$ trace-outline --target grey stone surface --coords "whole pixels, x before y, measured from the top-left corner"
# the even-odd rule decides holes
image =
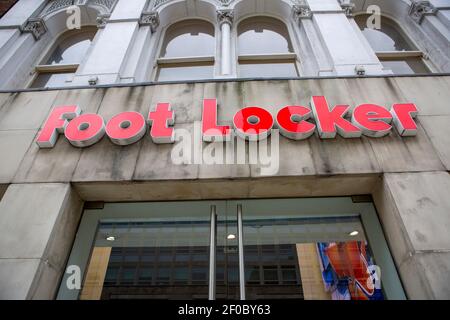
[[[5,300],[23,300],[28,298],[28,294],[33,283],[34,276],[37,272],[41,263],[41,259],[0,259],[0,299]]]
[[[0,130],[16,130],[39,129],[48,115],[50,108],[58,93],[58,91],[44,91],[42,92],[26,92],[15,95],[8,104],[3,106],[0,110]]]
[[[1,109],[6,102],[7,104],[7,101],[14,95],[10,93],[1,93],[0,96],[0,111]]]
[[[433,171],[444,170],[443,165],[430,140],[419,123],[417,136],[413,137],[400,137],[396,131],[392,132],[386,137],[368,140],[374,152],[374,154],[383,172],[398,172],[421,171]]]
[[[36,130],[8,130],[6,131],[0,131],[0,150],[2,150],[2,154],[0,162],[0,183],[7,183],[11,182],[25,154],[32,143],[37,132]]]
[[[450,116],[420,116],[419,118],[422,126],[442,162],[447,170],[450,171]]]
[[[393,103],[411,101],[398,82],[406,81],[402,78],[352,79],[291,80],[182,84],[178,84],[100,89],[69,90],[49,92],[19,93],[8,98],[0,112],[0,125],[7,130],[22,128],[37,128],[41,126],[51,107],[43,105],[79,104],[84,112],[99,112],[107,121],[119,112],[134,110],[147,115],[155,106],[157,102],[170,102],[176,113],[176,128],[192,128],[193,122],[201,120],[202,98],[218,98],[218,121],[220,125],[230,125],[235,112],[244,106],[257,105],[271,110],[274,117],[281,107],[292,104],[308,106],[311,95],[325,95],[331,107],[340,104],[348,104],[352,107],[365,102],[380,104],[389,107]],[[119,181],[171,179],[195,179],[244,178],[250,175],[260,177],[260,165],[254,164],[218,166],[204,164],[200,165],[176,166],[170,162],[171,145],[157,145],[152,143],[148,133],[142,140],[130,146],[119,147],[111,143],[107,137],[97,144],[88,148],[78,149],[71,146],[64,138],[60,138],[54,148],[49,150],[39,149],[34,142],[21,160],[18,152],[14,157],[20,165],[16,173],[8,172],[7,177],[14,175],[13,183],[38,182],[102,181]],[[420,115],[418,136],[414,137],[400,138],[395,130],[389,136],[382,138],[343,139],[339,135],[336,139],[322,140],[315,136],[303,141],[294,141],[280,136],[280,171],[274,176],[294,176],[379,173],[384,172],[437,171],[448,168],[446,116],[433,116],[437,125],[432,125],[432,118]],[[450,83],[449,77],[406,78],[417,86],[428,81],[437,86],[426,93],[418,94],[419,98],[444,94],[441,83]],[[23,124],[20,120],[29,109],[37,110],[37,117],[26,118]],[[422,120],[427,132],[422,129]],[[203,143],[204,149],[210,145]],[[2,181],[10,182],[11,178]]]
[[[276,175],[281,176],[308,176],[316,174],[316,170],[314,161],[312,148],[308,140],[296,141],[287,139],[280,135],[279,140],[279,157],[275,154],[268,158],[273,164],[276,161],[275,156],[279,158],[279,169]],[[266,170],[270,167],[266,164],[257,163],[259,164],[250,164],[252,177],[264,177],[264,171],[260,171],[262,167]],[[268,149],[270,154],[271,150],[272,141],[269,137]],[[267,152],[263,151],[264,155]]]
[[[402,275],[404,285],[410,299],[435,299],[448,300],[450,296],[450,288],[448,284],[450,283],[450,252],[420,252],[416,253],[407,260],[400,266],[399,270]]]
[[[405,97],[396,81],[396,78],[366,78],[360,79],[354,78],[345,80],[349,88],[349,92],[348,96],[351,97],[352,102],[343,102],[346,104],[352,103],[352,110],[357,106],[361,104],[372,103],[382,106],[389,110],[391,109],[393,103],[401,103],[408,102],[406,97]]]
[[[82,150],[74,147],[67,141],[63,135],[60,135],[54,149],[39,149],[36,143],[32,144],[24,158],[17,173],[14,178],[14,183],[33,182],[67,182],[71,181],[73,175],[77,164],[81,155]],[[78,105],[81,109],[83,113],[96,113],[104,96],[104,89],[90,89],[86,90],[68,90],[60,91],[57,96],[52,107],[68,104]]]
[[[154,110],[157,103],[170,103],[172,110],[174,110],[176,114],[175,120],[177,124],[189,123],[195,121],[201,121],[202,107],[202,102],[204,97],[207,98],[208,96],[204,94],[204,84],[199,83],[197,84],[180,84],[158,85],[153,88],[153,93],[151,98],[145,101],[146,105],[146,114],[148,114],[149,110]]]
[[[245,106],[247,102],[244,98],[244,84],[241,82],[219,82],[217,83],[205,83],[203,95],[200,99],[207,99],[216,98],[218,103],[218,124],[223,125],[231,123],[234,115],[237,111]],[[201,108],[200,113],[196,119],[201,119]]]
[[[450,250],[450,234],[448,231],[450,227],[450,199],[449,195],[450,185],[450,175],[446,172],[423,172],[419,173],[410,173],[386,174],[385,179],[395,202],[401,221],[411,246],[410,251],[431,250]]]
[[[189,164],[176,165],[172,163],[171,156],[173,145],[171,144],[156,144],[152,142],[151,138],[148,133],[140,143],[142,144],[136,164],[135,170],[133,176],[133,180],[159,180],[196,179],[198,176],[198,165],[193,163]],[[193,129],[191,125],[183,125],[177,126],[177,128],[189,130],[191,133]]]
[[[399,77],[394,79],[406,99],[404,102],[410,102],[415,103],[421,115],[450,115],[450,110],[448,102],[450,99],[450,93],[448,81],[448,76],[437,76],[435,77]]]
[[[317,174],[322,175],[345,174],[377,173],[382,171],[380,167],[374,152],[368,139],[364,137],[356,139],[344,139],[337,135],[335,139],[319,139],[316,134],[308,140],[312,150],[312,155]]]
[[[72,184],[80,196],[84,201],[103,201],[107,202],[134,201],[180,200],[214,199],[247,198],[271,198],[325,196],[341,196],[361,194],[371,194],[380,176],[373,175],[341,175],[329,177],[277,177],[252,179],[248,178],[230,179],[205,179],[181,181],[171,181],[113,182],[79,182]]]
[[[84,148],[83,150],[72,178],[72,182],[81,181],[128,181],[132,180],[133,175],[139,152],[140,147],[143,142],[142,140],[131,145],[125,146],[119,146],[114,144],[105,136],[103,139],[94,145],[88,148]]]
[[[0,225],[0,259],[41,258],[46,256],[49,241],[57,241],[51,237],[55,231],[55,225],[58,221],[70,194],[70,186],[66,184],[16,184],[9,186],[0,204],[0,214],[2,223]],[[62,225],[56,227],[59,229]]]
[[[72,191],[69,184],[15,184],[9,186],[0,204],[0,216],[1,220],[0,229],[0,283],[2,288],[0,295],[6,299],[49,299],[54,298],[75,234],[81,214],[82,202],[78,195]],[[11,288],[11,290],[3,290],[3,288]]]

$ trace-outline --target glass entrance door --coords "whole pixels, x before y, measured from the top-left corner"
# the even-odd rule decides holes
[[[323,198],[319,199],[276,199],[229,201],[211,201],[105,204],[104,208],[85,211],[58,295],[60,299],[283,299],[401,299],[405,297],[374,209],[372,203],[353,203],[350,198]],[[78,285],[76,275],[77,269],[79,274]],[[382,280],[374,284],[378,276]]]

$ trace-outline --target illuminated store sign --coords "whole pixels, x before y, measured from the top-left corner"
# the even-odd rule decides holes
[[[308,138],[317,130],[319,137],[323,139],[335,138],[336,133],[345,138],[357,138],[363,135],[376,138],[386,136],[395,127],[400,136],[413,136],[417,134],[417,125],[415,121],[418,111],[413,103],[394,104],[390,110],[376,104],[360,104],[351,113],[349,105],[340,105],[330,108],[324,96],[313,96],[309,108],[302,106],[286,106],[279,110],[275,116],[263,108],[255,106],[246,107],[237,111],[233,118],[233,127],[217,124],[217,99],[207,99],[203,100],[202,125],[203,141],[220,141],[232,139],[233,131],[239,138],[255,141],[267,138],[273,128],[278,128],[281,134],[289,139],[300,140]],[[36,141],[40,148],[52,148],[55,144],[59,134],[63,134],[70,143],[77,147],[85,147],[95,144],[106,134],[113,143],[119,145],[128,145],[138,141],[147,133],[147,127],[150,127],[149,133],[153,143],[174,143],[174,135],[175,114],[169,103],[158,103],[154,111],[149,112],[147,118],[137,112],[123,112],[115,116],[106,123],[101,115],[88,113],[82,115],[79,107],[72,105],[54,107],[45,123]]]

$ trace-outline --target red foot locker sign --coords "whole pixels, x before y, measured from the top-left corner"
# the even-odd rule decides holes
[[[217,120],[217,99],[204,99],[202,113],[202,133],[204,141],[226,141],[235,135],[245,140],[256,141],[267,138],[270,134],[272,129],[278,129],[284,137],[295,140],[307,139],[317,131],[319,137],[323,139],[334,139],[337,134],[345,138],[358,138],[363,135],[374,138],[386,136],[394,127],[400,136],[415,136],[417,132],[417,124],[415,120],[418,113],[416,106],[411,103],[400,103],[394,104],[388,109],[382,106],[368,103],[356,106],[351,113],[349,105],[337,105],[330,108],[325,96],[312,96],[310,104],[310,108],[299,105],[291,105],[282,107],[275,115],[260,106],[248,106],[236,112],[232,120],[233,126],[221,125]],[[89,113],[82,114],[79,106],[69,105],[54,107],[43,125],[36,142],[40,148],[52,148],[61,133],[74,147],[86,147],[94,144],[107,135],[112,143],[123,146],[137,142],[148,133],[154,143],[172,143],[176,140],[174,135],[175,113],[171,108],[170,103],[159,103],[145,115],[132,111],[119,113],[113,117],[106,123],[101,115]]]

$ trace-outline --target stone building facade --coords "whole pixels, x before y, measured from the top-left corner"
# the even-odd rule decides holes
[[[193,201],[221,206],[224,201],[244,202],[287,199],[314,199],[318,207],[338,197],[373,203],[381,232],[377,234],[363,221],[372,249],[385,240],[389,249],[374,260],[392,259],[394,269],[382,274],[382,284],[398,278],[398,285],[387,298],[449,299],[450,293],[450,1],[366,0],[19,0],[0,20],[0,211],[0,299],[35,299],[80,298],[80,288],[71,293],[64,289],[71,261],[76,261],[82,235],[90,212],[111,206],[172,203],[187,207]],[[120,146],[105,138],[86,148],[74,147],[61,133],[53,148],[40,148],[36,141],[54,107],[78,104],[83,113],[100,114],[106,122],[120,112],[135,111],[145,116],[159,103],[169,103],[176,114],[175,128],[183,128],[196,137],[196,123],[202,120],[203,99],[218,99],[217,123],[231,126],[233,117],[244,106],[261,106],[275,115],[283,106],[309,106],[312,96],[325,96],[330,106],[349,105],[352,112],[359,105],[371,103],[390,109],[394,104],[412,103],[418,108],[416,136],[406,137],[393,132],[377,139],[365,135],[348,140],[339,133],[334,139],[320,138],[317,132],[307,139],[295,140],[279,137],[279,171],[263,176],[260,163],[220,164],[193,163],[174,164],[171,157],[175,145],[157,143],[147,134],[137,142]],[[403,46],[397,41],[391,50],[378,50],[361,21],[378,12],[381,16],[381,26],[387,25],[407,40]],[[288,51],[279,52],[243,50],[252,39],[241,36],[250,30],[255,37],[270,28],[288,41]],[[177,56],[168,41],[195,27],[201,31],[191,31],[186,46],[197,44],[192,36],[207,35],[192,55]],[[53,59],[56,48],[64,48],[68,34],[91,40],[82,56],[76,55],[73,61],[62,54]],[[81,29],[68,30],[68,23],[78,17]],[[86,283],[88,264],[83,259],[82,282]],[[260,29],[245,25],[248,20],[260,24]],[[204,148],[211,144],[202,142]]]

